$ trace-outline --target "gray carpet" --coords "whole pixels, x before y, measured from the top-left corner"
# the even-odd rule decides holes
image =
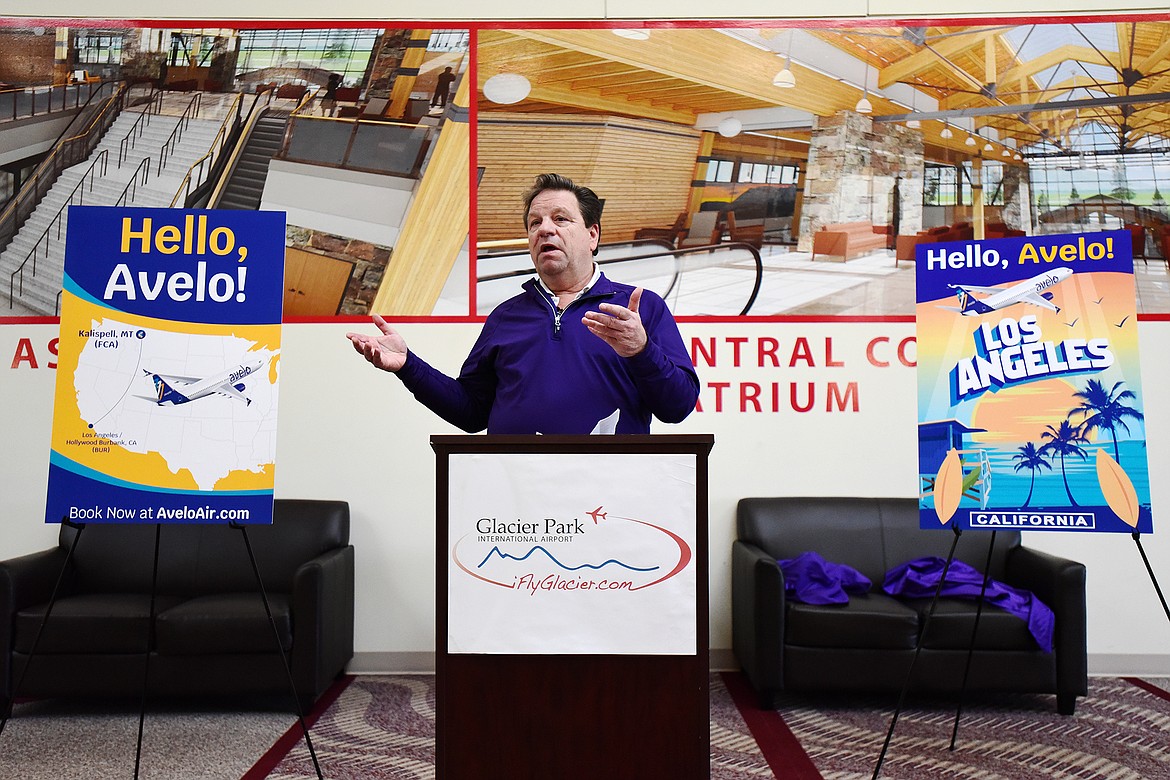
[[[53,700],[19,704],[0,738],[0,777],[27,780],[124,780],[134,777],[139,705],[135,702],[117,703]],[[153,703],[148,710],[144,730],[139,780],[238,780],[273,743],[295,722],[295,715],[261,701],[254,709],[235,712]]]

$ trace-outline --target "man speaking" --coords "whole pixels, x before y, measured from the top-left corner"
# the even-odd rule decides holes
[[[457,379],[449,378],[409,351],[403,338],[377,314],[372,318],[381,335],[347,334],[355,349],[376,367],[395,373],[416,398],[445,420],[470,433],[486,429],[490,434],[528,434],[649,433],[651,416],[670,423],[682,421],[695,407],[699,391],[698,379],[676,324],[662,299],[654,293],[608,280],[594,261],[601,233],[601,202],[593,191],[557,174],[541,174],[524,198],[528,248],[538,277],[523,284],[523,292],[499,305],[489,316]]]

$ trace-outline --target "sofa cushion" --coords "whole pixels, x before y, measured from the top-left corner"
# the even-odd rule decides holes
[[[157,649],[160,654],[169,655],[262,653],[276,653],[275,637],[259,592],[244,593],[223,593],[192,598],[159,614],[157,620]],[[282,645],[286,651],[292,647],[292,632],[289,599],[285,595],[269,593],[268,597]]]
[[[867,648],[914,649],[919,623],[918,614],[911,608],[884,594],[870,593],[852,596],[848,604],[822,606],[789,602],[786,620],[785,643],[795,645],[843,648]]]
[[[977,609],[976,601],[969,599],[940,598],[923,637],[923,649],[965,649],[969,647]],[[1037,643],[1030,632],[1026,621],[993,605],[985,603],[979,621],[974,648],[981,650],[1008,650],[1037,651]],[[919,613],[924,621],[932,599],[909,599],[902,602]]]
[[[145,653],[149,640],[150,594],[104,593],[88,593],[58,599],[53,606],[36,649],[37,654],[53,654],[83,652],[97,654]],[[14,650],[26,654],[31,652],[47,606],[42,604],[19,611],[15,617]],[[155,605],[156,614],[177,604],[179,600],[173,597],[158,596]]]

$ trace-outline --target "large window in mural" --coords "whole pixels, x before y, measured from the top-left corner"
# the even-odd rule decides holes
[[[7,20],[0,29],[0,317],[54,316],[62,252],[55,236],[71,202],[285,210],[288,214],[289,317],[479,316],[513,293],[529,270],[518,197],[536,173],[556,169],[592,186],[605,199],[602,262],[611,276],[658,289],[680,315],[799,317],[908,316],[913,312],[914,249],[929,233],[1042,234],[1128,228],[1134,237],[1140,312],[1170,312],[1167,112],[1163,95],[1170,24],[1147,17],[1137,21],[920,26],[873,23],[828,26],[816,21],[528,28],[518,23],[414,28],[360,24],[291,29],[256,23],[187,29],[93,22],[86,28]],[[164,141],[180,122],[195,127],[179,156]],[[462,84],[475,57],[477,83]],[[838,233],[840,240],[816,242],[820,232]]]

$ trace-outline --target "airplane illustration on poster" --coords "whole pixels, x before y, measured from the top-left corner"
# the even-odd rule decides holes
[[[244,379],[262,369],[266,361],[258,360],[244,363],[208,377],[192,377],[153,373],[144,368],[144,373],[152,379],[157,393],[155,397],[141,396],[161,406],[166,404],[179,405],[217,394],[243,401],[249,406],[252,400],[242,394],[245,389]]]
[[[964,316],[978,316],[1000,310],[1013,305],[1021,303],[1037,306],[1056,312],[1061,308],[1052,302],[1053,294],[1049,290],[1072,275],[1074,270],[1068,268],[1055,268],[1007,287],[985,287],[962,284],[948,284],[949,288],[957,291],[959,307],[939,307],[958,312]],[[983,298],[977,298],[975,294],[988,296]]]

